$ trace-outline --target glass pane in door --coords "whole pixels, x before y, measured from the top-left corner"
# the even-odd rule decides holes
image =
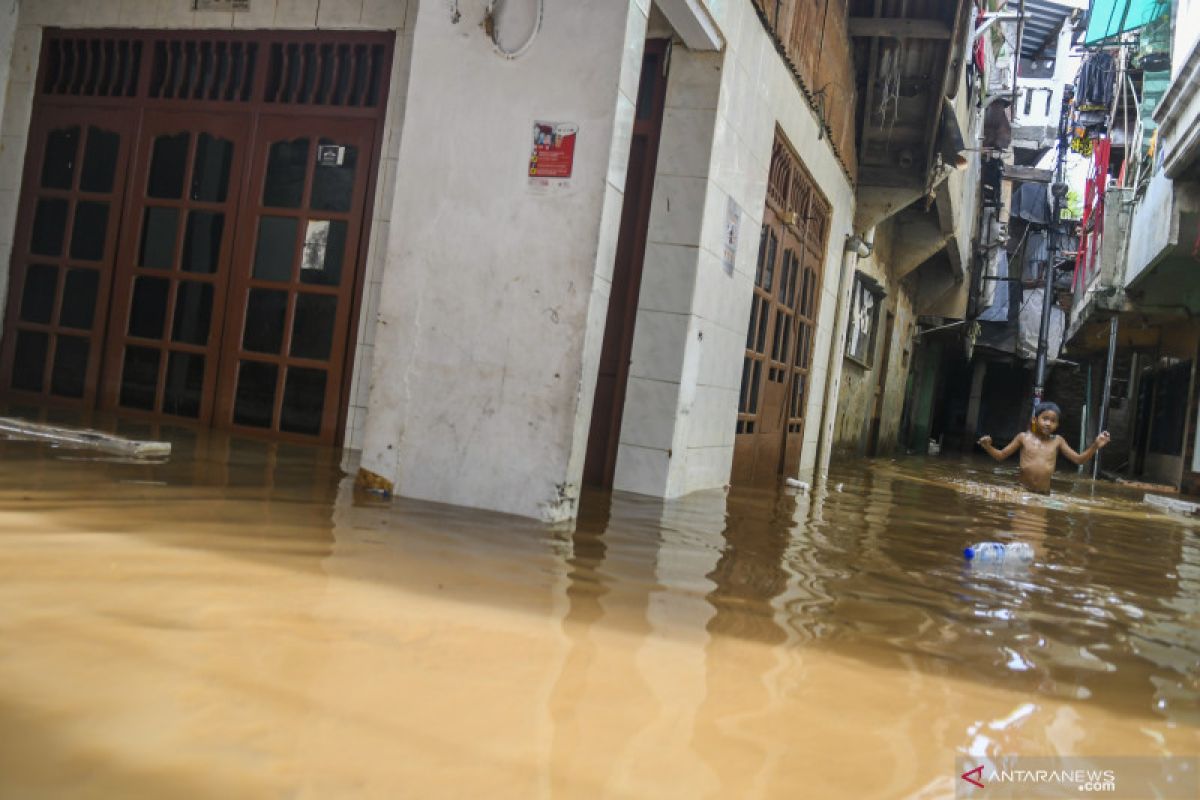
[[[140,229],[128,232],[131,253],[121,263],[115,290],[125,314],[113,326],[109,348],[121,347],[125,355],[119,390],[109,395],[106,401],[121,407],[204,420],[210,412],[219,361],[219,338],[212,333],[221,326],[233,232],[227,222],[236,214],[242,147],[248,118],[231,114],[204,115],[181,112],[159,112],[146,115],[147,139],[138,157],[134,181],[142,190],[127,212]]]
[[[15,291],[14,312],[6,317],[1,381],[12,389],[90,403],[94,397],[102,334],[96,329],[104,318],[96,312],[103,298],[105,303],[115,255],[127,157],[124,147],[132,120],[110,111],[77,107],[36,107],[30,123],[28,160],[34,167],[35,179],[24,184],[19,202],[20,214],[9,265]],[[94,125],[88,117],[106,120]]]
[[[232,425],[266,429],[308,439],[334,436],[348,359],[349,322],[357,288],[354,273],[362,242],[371,131],[355,121],[265,115],[255,136],[259,142],[251,175],[253,189],[236,222],[241,232],[236,281],[231,296],[241,307],[229,309],[224,335],[230,367],[222,368],[218,395],[221,412]],[[298,138],[296,130],[311,132]]]

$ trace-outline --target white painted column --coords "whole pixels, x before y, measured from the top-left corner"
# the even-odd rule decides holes
[[[554,521],[575,515],[606,311],[649,2],[547,4],[539,34],[524,56],[510,60],[497,54],[485,32],[480,5],[441,3],[420,3],[417,8],[404,129],[400,147],[388,253],[382,282],[361,466],[405,496],[491,509]],[[573,172],[565,188],[532,188],[527,174],[535,120],[578,125]],[[499,27],[509,47],[519,44],[533,25],[514,14]]]
[[[698,314],[697,302],[713,279],[733,280],[723,272],[713,244],[702,241],[707,205],[726,198],[712,180],[711,165],[723,60],[722,54],[691,51],[679,46],[672,53],[630,367],[614,479],[614,489],[658,496],[673,496],[685,492],[690,414],[699,394],[708,394],[698,386],[701,349],[722,344],[730,335],[706,323]]]

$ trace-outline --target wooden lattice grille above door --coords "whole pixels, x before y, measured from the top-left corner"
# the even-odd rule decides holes
[[[344,428],[373,197],[387,98],[394,34],[330,32],[68,31],[48,29],[43,37],[0,357],[0,390],[14,398],[260,431],[300,441],[337,442]],[[268,347],[255,338],[267,318],[262,306],[268,299],[279,324],[280,345]]]
[[[743,367],[736,427],[733,479],[740,483],[767,481],[782,473],[790,474],[798,470],[820,293],[822,265],[828,238],[830,206],[785,139],[777,132],[772,154]]]
[[[177,101],[297,106],[382,113],[391,65],[393,36],[389,34],[324,32],[70,31],[47,29],[43,38],[38,96],[116,100]]]

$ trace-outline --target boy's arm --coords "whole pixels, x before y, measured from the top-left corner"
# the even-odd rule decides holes
[[[992,440],[989,435],[985,435],[978,440],[978,444],[990,455],[997,461],[1002,461],[1009,457],[1021,447],[1025,433],[1021,432],[1006,446],[1001,450],[996,449],[992,444]]]
[[[1097,437],[1090,446],[1081,453],[1075,452],[1069,445],[1063,437],[1058,436],[1059,450],[1066,458],[1077,465],[1081,465],[1085,463],[1093,457],[1097,451],[1107,445],[1110,440],[1110,436],[1107,431],[1103,431]]]

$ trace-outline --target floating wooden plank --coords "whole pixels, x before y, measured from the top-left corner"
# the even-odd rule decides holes
[[[9,417],[0,417],[0,434],[9,438],[43,441],[64,447],[93,450],[111,454],[142,458],[162,458],[171,455],[171,443],[158,441],[138,441],[89,429],[81,429],[47,425]]]

